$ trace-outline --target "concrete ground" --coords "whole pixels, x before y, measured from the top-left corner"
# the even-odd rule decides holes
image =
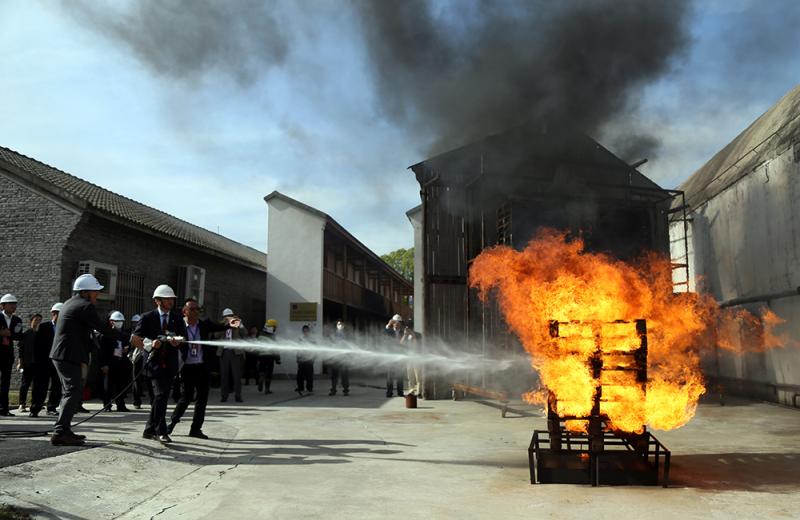
[[[577,485],[530,485],[526,450],[533,430],[546,428],[539,409],[528,407],[503,419],[498,410],[475,401],[420,401],[418,410],[404,409],[404,399],[387,399],[379,389],[354,385],[350,397],[328,397],[324,383],[314,395],[298,398],[288,381],[279,381],[272,396],[256,395],[254,386],[246,387],[245,403],[220,403],[214,392],[204,431],[213,438],[203,442],[187,437],[188,422],[180,423],[168,448],[140,437],[147,410],[101,415],[78,430],[90,437],[90,449],[50,448],[46,438],[0,441],[0,502],[30,509],[39,518],[94,519],[193,518],[437,518],[800,518],[800,412],[768,404],[743,401],[701,405],[696,418],[681,430],[656,433],[673,454],[671,487],[593,487]],[[49,426],[51,419],[2,418],[0,430]]]

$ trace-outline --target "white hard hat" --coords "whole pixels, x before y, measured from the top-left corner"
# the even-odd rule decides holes
[[[119,311],[115,311],[111,313],[110,317],[110,321],[125,321],[124,315]]]
[[[18,303],[17,299],[13,294],[7,293],[0,298],[0,304],[11,303]]]
[[[73,286],[73,291],[78,292],[87,290],[94,291],[99,291],[104,288],[94,276],[90,274],[82,274],[75,279]]]
[[[399,314],[395,314],[392,318],[393,321],[402,322],[403,320],[403,319]]]
[[[59,302],[54,304],[53,305],[50,310],[52,312],[60,312],[63,306],[63,303]]]
[[[153,294],[153,298],[177,298],[177,297],[172,288],[169,285],[164,284],[157,286]]]
[[[134,314],[131,318],[131,322],[138,322],[141,320],[141,316],[138,314]]]
[[[228,308],[225,308],[222,313],[222,317],[233,316],[235,315],[232,309]]]

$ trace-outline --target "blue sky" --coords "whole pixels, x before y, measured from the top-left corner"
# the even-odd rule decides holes
[[[0,5],[0,42],[3,75],[0,84],[0,144],[52,165],[104,187],[261,250],[266,250],[266,195],[276,189],[330,214],[378,254],[412,244],[412,233],[404,212],[418,203],[418,185],[406,167],[425,158],[425,139],[396,126],[375,110],[375,90],[365,63],[365,52],[353,21],[333,1],[296,2],[294,16],[303,17],[303,10],[315,9],[317,22],[297,25],[292,47],[280,66],[265,67],[244,83],[219,72],[213,63],[184,79],[161,73],[144,63],[136,53],[77,21],[69,2],[5,0]],[[641,171],[665,187],[675,187],[797,83],[800,69],[800,2],[732,0],[696,3],[691,16],[692,43],[685,55],[676,58],[672,71],[642,90],[637,111],[608,124],[609,133],[622,133],[645,129],[662,141],[661,151]]]

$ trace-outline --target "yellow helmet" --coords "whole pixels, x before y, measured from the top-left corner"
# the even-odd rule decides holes
[[[278,325],[278,324],[277,320],[273,319],[269,319],[266,321],[266,325],[270,327],[277,327]]]

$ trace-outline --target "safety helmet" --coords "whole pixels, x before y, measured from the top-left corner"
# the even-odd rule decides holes
[[[395,314],[392,318],[393,321],[402,322],[403,320],[403,319],[399,314]]]
[[[82,274],[75,279],[73,286],[73,291],[77,292],[89,290],[90,291],[99,291],[104,288],[94,276],[90,274]]]
[[[0,298],[0,304],[11,303],[18,303],[17,299],[13,294],[7,293]]]
[[[54,304],[53,305],[50,310],[52,312],[60,312],[63,306],[63,303],[59,302]]]
[[[141,316],[138,314],[134,314],[131,318],[131,322],[133,323],[137,323],[141,320]]]
[[[278,325],[278,321],[274,319],[269,319],[266,321],[266,325],[272,327],[277,327]]]
[[[222,313],[222,317],[234,316],[235,315],[232,309],[228,308],[225,308]]]
[[[124,315],[119,311],[115,311],[111,313],[110,317],[110,321],[125,321]]]
[[[177,298],[177,297],[172,288],[169,285],[163,284],[155,288],[153,295],[153,298]]]

